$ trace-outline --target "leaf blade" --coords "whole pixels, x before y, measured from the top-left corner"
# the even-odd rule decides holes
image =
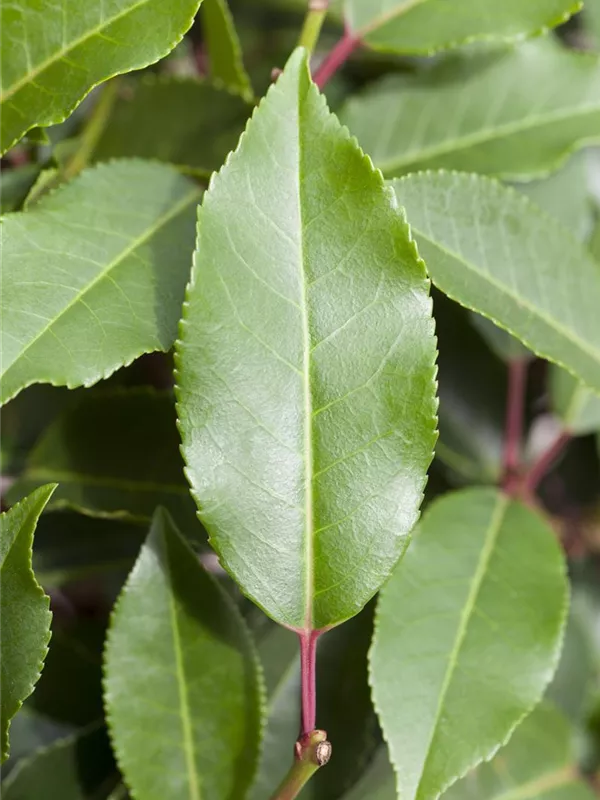
[[[202,9],[202,19],[209,59],[209,68],[211,79],[233,91],[240,93],[245,100],[251,101],[253,97],[253,92],[249,77],[244,67],[241,46],[235,27],[234,21],[226,0],[205,0]]]
[[[371,164],[327,111],[309,76],[304,55],[298,50],[255,114],[236,151],[213,181],[199,215],[197,254],[176,352],[178,413],[187,472],[201,517],[225,566],[247,592],[273,619],[296,629],[334,625],[358,612],[377,590],[402,551],[416,514],[434,439],[434,343],[426,280],[403,220]],[[363,460],[380,458],[379,513],[364,483],[348,474],[351,461],[366,479]],[[362,527],[368,514],[369,543],[358,568],[356,552],[345,553],[339,545],[355,524]],[[379,326],[379,338],[362,336],[369,319]],[[356,417],[344,437],[335,432],[347,415]],[[360,363],[351,362],[352,343],[363,342]],[[338,492],[341,470],[350,485],[347,492]],[[416,410],[410,428],[400,409]],[[325,376],[331,363],[337,367],[329,386]],[[251,452],[239,442],[246,435],[252,443]],[[234,206],[239,225],[228,226]],[[371,301],[361,310],[360,291]],[[345,174],[342,184],[332,162]],[[333,548],[338,553],[338,564],[329,556]],[[339,305],[334,307],[331,293],[339,295]],[[271,147],[264,147],[266,127]],[[239,210],[240,196],[249,201]],[[318,146],[307,146],[317,136]]]
[[[431,504],[404,559],[382,593],[378,613],[378,624],[371,652],[371,679],[376,705],[396,770],[398,790],[406,800],[435,798],[480,761],[489,758],[537,702],[557,665],[567,602],[567,588],[564,559],[551,530],[532,512],[491,489],[470,489],[445,496]],[[535,576],[527,569],[528,558],[535,556],[539,569]],[[465,708],[476,709],[479,703],[485,714],[465,713]]]
[[[0,729],[0,753],[2,762],[6,759],[9,751],[8,736],[10,722],[25,700],[31,693],[40,676],[50,637],[50,619],[49,600],[36,580],[31,567],[31,560],[34,530],[38,519],[56,486],[49,485],[40,488],[11,509],[0,515],[1,530],[0,547],[0,575],[2,579],[2,591],[0,598],[2,617],[2,635],[0,643],[2,659],[0,708],[2,712],[2,723]]]

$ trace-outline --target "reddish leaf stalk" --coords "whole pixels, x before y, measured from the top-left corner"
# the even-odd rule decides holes
[[[528,363],[528,359],[515,359],[509,362],[508,388],[504,445],[502,486],[510,494],[516,491],[521,461],[521,449],[524,421],[525,398]]]
[[[569,431],[565,430],[559,434],[555,440],[541,455],[524,477],[523,484],[526,493],[533,494],[537,488],[540,482],[551,467],[563,451],[573,436]]]
[[[331,78],[341,67],[346,61],[352,53],[361,43],[360,38],[354,36],[347,28],[343,36],[326,56],[314,74],[314,81],[321,90]]]
[[[307,735],[315,729],[316,725],[316,663],[317,641],[323,631],[318,630],[298,631],[300,645],[301,667],[301,733]]]

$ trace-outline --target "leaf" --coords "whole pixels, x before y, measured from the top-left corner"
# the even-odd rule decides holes
[[[340,118],[357,137],[376,165],[389,177],[426,169],[451,168],[523,180],[549,171],[565,160],[567,154],[587,142],[600,139],[600,61],[599,56],[566,50],[547,41],[537,41],[514,48],[453,56],[414,76],[388,76],[347,103]],[[494,3],[499,10],[507,4]]]
[[[40,488],[8,511],[0,515],[0,615],[2,622],[0,649],[2,669],[0,679],[0,761],[6,760],[9,751],[8,732],[11,720],[31,693],[40,676],[50,637],[50,621],[49,600],[36,580],[31,567],[31,558],[34,532],[38,519],[56,486],[50,485]]]
[[[492,321],[471,311],[471,323],[477,330],[493,352],[500,358],[508,363],[515,361],[528,361],[534,358],[533,354],[520,341],[507,331],[499,327]]]
[[[367,656],[373,629],[373,609],[370,604],[358,616],[320,638],[318,646],[317,671],[318,703],[318,725],[326,730],[339,756],[331,761],[326,770],[319,770],[303,790],[302,797],[308,800],[337,800],[354,781],[373,753],[377,744],[377,723],[371,702],[367,678]],[[297,737],[300,724],[299,692],[300,688],[300,662],[297,636],[284,628],[275,625],[259,644],[259,653],[267,677],[268,717],[258,774],[250,796],[251,800],[265,800],[281,782],[287,773],[293,758],[293,744]]]
[[[231,91],[239,93],[248,101],[252,101],[253,92],[249,77],[244,69],[241,46],[238,38],[233,19],[226,0],[205,0],[201,13],[204,38],[208,52],[210,77],[217,85],[221,84]]]
[[[3,153],[32,127],[50,125],[63,121],[95,85],[115,75],[148,66],[166,55],[174,47],[191,25],[201,0],[172,0],[166,8],[160,0],[116,0],[108,5],[94,0],[82,6],[80,0],[43,1],[35,3],[30,0],[17,0],[3,7],[2,17],[3,38],[0,104],[2,117],[0,149]]]
[[[558,415],[567,431],[578,436],[600,431],[600,396],[592,391],[566,371],[557,366],[551,365],[549,374],[550,396],[552,409]]]
[[[495,41],[519,41],[525,36],[537,34],[564,21],[583,4],[574,0],[526,0],[504,0],[501,4],[494,0],[413,0],[382,0],[378,4],[368,0],[345,0],[351,31],[366,44],[378,50],[417,54],[430,54],[439,50],[478,40]]]
[[[112,783],[116,782],[117,777],[108,739],[104,727],[96,724],[40,750],[28,759],[23,760],[2,785],[2,796],[4,800],[95,800],[105,786],[108,791]]]
[[[437,172],[409,176],[393,183],[399,202],[405,206],[412,229],[432,280],[440,290],[463,305],[488,317],[518,338],[536,354],[566,367],[588,385],[600,390],[600,328],[596,322],[600,304],[600,267],[561,224],[541,211],[526,198],[495,181],[481,176],[456,173]]]
[[[27,701],[12,721],[10,729],[10,758],[2,764],[2,778],[4,782],[0,787],[0,791],[4,789],[5,781],[21,760],[31,755],[37,750],[74,733],[76,728],[72,725],[51,720],[29,708]]]
[[[16,210],[23,202],[40,171],[40,167],[35,164],[27,164],[9,169],[3,169],[0,175],[0,209],[3,214],[9,212]]]
[[[60,484],[48,507],[56,509],[72,508],[96,516],[113,516],[141,521],[150,519],[157,505],[164,505],[187,531],[199,529],[195,509],[184,476],[172,394],[141,387],[127,390],[119,388],[86,393],[75,407],[70,409],[49,426],[27,458],[24,472],[8,493],[9,499],[22,495],[40,484],[55,481]]]
[[[350,792],[344,795],[344,800],[386,800],[396,800],[397,796],[395,788],[395,777],[393,769],[389,761],[389,757],[385,746],[381,746],[361,779]]]
[[[243,797],[255,773],[261,729],[261,681],[250,636],[233,602],[210,575],[202,569],[196,557],[174,527],[166,511],[157,510],[150,533],[117,604],[108,637],[105,656],[105,701],[113,745],[126,782],[135,796],[150,800],[221,800]]]
[[[250,108],[241,97],[194,78],[178,78],[145,74],[141,80],[125,82],[111,116],[111,122],[105,129],[94,152],[94,160],[101,161],[117,157],[134,156],[165,161],[178,165],[189,167],[205,175],[220,167],[229,151],[235,147],[249,113]]]
[[[173,341],[185,284],[188,275],[194,208],[200,196],[200,188],[166,165],[125,160],[87,170],[74,181],[44,198],[26,212],[8,215],[3,220],[3,260],[2,311],[4,328],[0,401],[4,402],[35,381],[72,387],[93,384],[145,352],[169,349]]]
[[[564,558],[553,532],[538,514],[492,489],[480,488],[453,493],[436,500],[429,507],[402,562],[381,594],[370,661],[374,701],[397,775],[397,790],[403,800],[433,800],[477,763],[490,758],[540,698],[554,672],[559,657],[568,595]]]
[[[405,222],[377,172],[328,109],[309,77],[305,54],[298,49],[255,113],[236,151],[212,182],[200,212],[195,262],[177,348],[178,411],[188,478],[203,521],[223,564],[245,593],[277,621],[298,630],[333,626],[356,614],[379,588],[402,553],[417,515],[435,437],[434,339],[427,279]]]
[[[489,764],[483,764],[444,794],[444,800],[591,800],[595,795],[576,777],[577,769],[571,741],[572,733],[568,721],[549,704],[544,703],[522,722],[509,742]]]

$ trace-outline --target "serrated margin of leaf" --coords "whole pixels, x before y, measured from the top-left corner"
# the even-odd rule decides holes
[[[437,800],[453,785],[480,764],[490,762],[509,741],[522,722],[542,701],[545,691],[557,670],[560,660],[565,639],[566,627],[570,605],[571,592],[566,559],[557,541],[557,547],[561,556],[561,575],[565,588],[561,610],[562,611],[559,627],[559,635],[552,659],[549,664],[545,682],[541,685],[538,698],[520,715],[510,728],[504,739],[491,750],[487,756],[472,763],[463,771],[457,773],[443,785],[435,796],[431,796],[426,800]],[[368,656],[368,682],[371,689],[372,700],[377,716],[381,721],[381,710],[375,700],[375,692],[372,656],[374,649],[374,645],[379,629],[379,608],[380,600],[378,600],[373,623],[373,634]],[[504,503],[503,518],[510,503],[521,504],[517,500],[505,495],[503,491],[497,490],[497,500],[503,499]],[[441,500],[450,495],[454,496],[462,494],[467,494],[473,491],[473,487],[465,489],[448,491],[438,496],[435,500]],[[390,754],[391,750],[384,726],[381,726],[382,737]],[[396,764],[390,757],[390,761],[395,775],[397,789],[399,773]],[[537,513],[540,518],[552,532],[549,524],[542,514],[530,508],[526,507],[533,514]],[[488,490],[494,487],[481,487]]]
[[[34,514],[31,531],[28,544],[29,554],[27,573],[40,600],[44,601],[47,609],[48,617],[48,632],[43,647],[43,652],[37,666],[37,671],[28,688],[27,694],[17,701],[17,708],[11,717],[2,721],[2,725],[6,724],[6,749],[0,753],[0,764],[8,758],[10,752],[9,741],[10,723],[25,701],[33,692],[35,687],[41,676],[47,655],[52,634],[51,628],[52,614],[50,610],[50,597],[46,595],[43,588],[38,582],[32,566],[32,552],[35,529],[41,513],[59,484],[51,483],[37,489],[2,515],[6,520],[5,515],[35,494],[39,494],[42,498],[46,496],[38,512]],[[11,546],[20,534],[20,531],[13,541]]]
[[[21,384],[10,396],[0,396],[0,407],[14,398],[23,390],[34,384],[43,384],[72,389],[83,387],[89,388],[113,375],[117,370],[129,366],[141,356],[149,352],[168,352],[169,348],[162,349],[156,348],[150,351],[144,350],[133,356],[103,370],[92,379],[82,382],[68,382],[59,378],[45,379],[33,379]],[[93,172],[108,170],[110,166],[124,164],[153,165],[177,171],[176,167],[156,159],[129,158],[113,158],[100,162],[85,169],[73,180],[55,187],[44,194],[42,198],[31,207],[31,213],[37,212],[47,199],[56,194],[66,191],[83,177]],[[167,221],[171,222],[177,215],[194,202],[190,195],[185,206],[180,200],[177,206],[177,214],[173,214],[173,207],[171,207],[169,215],[163,215],[161,219],[168,217]],[[2,239],[2,221],[11,215],[28,213],[26,210],[6,213],[0,216],[0,243]],[[198,201],[202,197],[203,191],[201,187],[195,184]],[[151,236],[155,235],[161,228],[157,228],[152,232]],[[0,376],[0,387],[2,382],[3,372]],[[98,276],[92,280],[97,281]]]
[[[215,0],[218,4],[223,16],[224,23],[228,33],[234,59],[234,69],[237,74],[239,82],[237,89],[216,76],[212,76],[210,69],[211,79],[212,84],[217,88],[227,91],[232,94],[238,95],[247,102],[252,102],[254,97],[254,93],[251,82],[244,65],[242,47],[236,30],[232,13],[226,0]]]
[[[32,129],[38,127],[43,128],[60,123],[67,119],[90,92],[99,85],[119,75],[133,71],[143,69],[159,61],[169,54],[183,38],[193,23],[202,0],[196,0],[197,4],[193,13],[181,33],[170,40],[155,58],[135,61],[129,69],[113,71],[105,77],[94,83],[71,105],[67,108],[66,112],[60,112],[54,115],[50,121],[41,123],[35,121],[8,143],[4,149],[0,148],[0,155],[4,154]],[[0,106],[4,99],[4,95],[0,99]]]
[[[219,581],[198,562],[198,569],[202,570],[208,579],[213,582],[222,598],[240,624],[240,629],[247,643],[256,677],[258,693],[258,705],[257,709],[260,726],[258,732],[259,743],[257,750],[253,774],[250,778],[248,791],[256,777],[261,758],[267,721],[267,698],[263,667],[253,637],[245,620],[230,594],[221,588]],[[109,640],[124,598],[134,582],[135,575],[141,556],[141,551],[147,544],[148,535],[128,576],[110,613],[102,659],[102,694],[106,726],[117,764],[121,766],[122,758],[113,735],[113,721],[108,704],[108,668],[107,657]],[[181,534],[168,511],[159,505],[153,517],[153,521],[160,516],[166,517],[174,534],[196,560],[196,555],[189,544]],[[138,800],[145,800],[136,794],[126,775],[122,773],[122,780],[129,793]]]
[[[568,228],[564,226],[560,220],[548,213],[523,193],[491,176],[455,170],[440,169],[414,172],[388,181],[395,188],[404,182],[422,176],[433,178],[444,175],[470,179],[474,183],[487,183],[497,193],[502,194],[507,193],[524,206],[533,214],[543,218],[552,228],[559,228],[562,236],[569,240],[574,250],[578,250],[587,255],[590,260],[594,259]],[[559,365],[592,391],[598,393],[596,388],[586,383],[582,376],[575,372],[572,367],[545,352],[543,348],[536,347],[526,338],[495,317],[458,298],[453,291],[447,291],[437,284],[436,280],[431,278],[432,283],[445,295],[461,306],[492,321],[500,328],[508,332],[536,355],[548,361]],[[424,238],[434,247],[447,250],[446,246],[438,244],[438,240],[422,234],[417,230],[416,235]],[[463,256],[453,250],[448,250],[450,256],[464,263],[468,263]],[[536,310],[536,316],[544,319],[554,330],[558,329],[554,321],[547,322],[547,318]],[[499,283],[492,277],[484,276],[489,283]],[[502,293],[508,293],[507,287],[501,284]],[[595,355],[600,365],[600,349]],[[469,271],[479,274],[477,270],[471,269],[469,263]],[[573,338],[569,336],[568,339],[573,343]],[[564,329],[562,323],[559,328]]]
[[[388,45],[370,42],[367,37],[388,21],[404,15],[403,11],[386,15],[384,22],[371,23],[356,32],[356,36],[363,45],[379,52],[429,56],[448,50],[466,46],[478,42],[495,44],[502,43],[509,44],[522,42],[530,38],[536,38],[548,34],[551,30],[564,23],[583,8],[585,0],[572,0],[571,6],[564,12],[550,19],[547,23],[536,29],[520,34],[500,36],[496,34],[474,34],[433,47],[407,48],[398,49]],[[406,7],[406,12],[410,12],[416,3],[412,2]]]
[[[260,110],[278,81],[274,81],[254,109],[247,121],[236,148],[230,152],[219,170],[213,172],[201,204],[198,205],[198,216],[196,230],[196,243],[193,255],[193,263],[189,281],[186,288],[177,337],[174,346],[174,388],[176,399],[177,425],[182,441],[180,449],[184,460],[184,472],[190,487],[190,491],[198,510],[197,515],[207,532],[209,543],[218,555],[221,565],[236,582],[235,574],[214,538],[210,528],[202,518],[201,512],[202,504],[194,489],[186,459],[184,437],[179,412],[179,388],[178,381],[181,371],[181,349],[186,346],[184,330],[188,323],[189,295],[196,287],[201,226],[201,217],[204,201],[210,197],[210,192],[232,160],[238,154],[256,114]],[[401,222],[416,263],[421,267],[424,281],[427,286],[435,354],[431,369],[431,379],[434,396],[434,410],[431,418],[432,454],[429,465],[433,462],[436,442],[439,436],[437,411],[439,406],[438,386],[437,341],[433,311],[433,302],[430,292],[431,283],[425,261],[420,257],[417,244],[408,221],[405,208],[400,204],[393,188],[373,162],[370,156],[364,152],[358,140],[330,109],[326,97],[315,84],[308,66],[308,57],[303,47],[297,47],[289,58],[287,64],[299,53],[303,52],[311,91],[316,91],[323,110],[338,120],[340,137],[353,144],[367,169],[377,176],[383,193],[388,197],[391,206],[396,212]],[[261,603],[238,584],[239,590],[269,616],[271,616]],[[415,526],[418,520],[428,478],[428,469],[422,482],[421,497]],[[396,565],[402,558],[410,541],[409,531],[403,548],[398,557]],[[362,609],[358,609],[349,617],[339,620],[330,627],[341,624]],[[377,594],[378,588],[366,600],[363,606]],[[315,627],[308,621],[306,628],[311,630]],[[289,627],[296,632],[300,630]]]

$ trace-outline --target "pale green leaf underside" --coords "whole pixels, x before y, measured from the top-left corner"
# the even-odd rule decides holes
[[[585,143],[600,139],[600,58],[595,55],[569,51],[548,41],[542,40],[498,52],[466,54],[451,57],[417,76],[390,76],[350,101],[342,111],[341,118],[385,175],[394,176],[425,169],[448,168],[518,178],[541,174],[550,170],[570,152]]]
[[[28,455],[23,472],[7,493],[8,500],[22,496],[42,483],[55,482],[59,485],[49,504],[49,508],[74,508],[92,516],[107,516],[150,520],[157,505],[165,506],[188,536],[201,529],[196,517],[195,508],[183,472],[172,392],[155,392],[145,387],[126,390],[122,388],[87,392],[79,403],[48,426]]]
[[[505,41],[518,40],[559,24],[582,6],[579,0],[493,0],[375,0],[346,0],[346,7],[351,29],[369,45],[375,48],[394,52],[426,54],[476,40]]]
[[[10,214],[3,218],[1,231],[3,256],[1,310],[3,318],[1,388],[0,399],[4,402],[35,381],[69,386],[91,385],[146,352],[169,349],[174,339],[185,285],[189,271],[189,255],[193,241],[193,219],[201,191],[196,185],[167,165],[130,160],[105,164],[85,171],[76,180],[47,196],[26,212]]]
[[[405,221],[379,175],[331,113],[309,78],[305,56],[297,51],[252,118],[237,150],[211,184],[200,212],[195,263],[177,349],[178,410],[187,472],[201,517],[224,564],[245,592],[278,621],[296,629],[334,625],[354,615],[378,589],[401,554],[416,518],[435,436],[434,340],[428,285]]]
[[[0,645],[1,676],[0,681],[0,761],[5,761],[9,751],[8,734],[10,722],[25,700],[31,693],[40,676],[50,637],[50,621],[49,600],[36,580],[31,567],[33,536],[38,519],[56,486],[49,485],[40,488],[9,510],[0,515],[0,615],[2,622]]]
[[[147,540],[121,594],[114,612],[105,653],[105,699],[112,742],[121,770],[134,795],[145,800],[229,800],[244,797],[254,774],[259,751],[262,687],[252,643],[244,621],[229,597],[202,567],[165,512],[158,509]]]
[[[201,0],[118,0],[103,3],[96,0],[14,0],[3,5],[0,19],[3,33],[1,68],[0,107],[1,119],[0,152],[4,152],[27,131],[36,125],[45,126],[63,121],[93,86],[114,75],[147,66],[166,55],[177,43],[191,25]]]
[[[232,17],[226,0],[205,0],[202,9],[202,17],[203,29],[209,61],[209,72],[211,79],[233,91],[238,92],[248,100],[252,100],[253,92],[249,77],[244,68],[241,47]]]
[[[551,704],[543,703],[521,723],[508,743],[489,764],[482,764],[444,794],[444,800],[591,800],[595,796],[582,781],[576,779],[576,761],[572,743],[573,731],[568,721]]]
[[[584,385],[569,373],[553,364],[550,369],[549,383],[551,404],[552,408],[562,421],[566,429],[574,435],[584,435],[600,430],[600,396]]]
[[[566,228],[532,204],[527,198],[491,179],[469,174],[439,172],[415,174],[393,182],[399,202],[406,207],[407,216],[432,280],[440,290],[461,304],[491,318],[522,341],[537,354],[565,367],[586,384],[600,392],[600,327],[597,320],[600,303],[600,266]]]
[[[410,548],[379,597],[378,620],[371,653],[371,680],[375,703],[396,771],[398,792],[403,800],[433,800],[477,763],[489,758],[510,734],[522,717],[538,702],[555,669],[560,650],[567,600],[567,582],[563,556],[553,533],[540,516],[492,489],[471,489],[444,496],[430,506],[417,529]]]

